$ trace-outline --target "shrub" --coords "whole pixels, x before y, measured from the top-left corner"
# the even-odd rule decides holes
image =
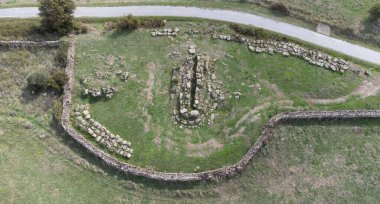
[[[370,16],[370,20],[376,20],[380,19],[380,2],[378,3],[377,3],[371,7],[371,9],[369,11]]]
[[[48,73],[51,75],[47,75],[46,73],[42,73],[38,72],[31,74],[27,79],[27,81],[28,87],[34,91],[39,92],[49,90],[49,89],[55,91],[62,92],[64,86],[68,78],[65,73],[62,69],[54,69]]]
[[[62,68],[66,67],[67,61],[67,56],[68,44],[66,43],[62,43],[57,52],[57,55],[55,57],[55,62],[56,66],[58,66]]]
[[[52,112],[53,114],[53,118],[55,121],[60,123],[61,121],[63,106],[63,100],[62,96],[58,98],[54,103]]]
[[[231,24],[230,27],[233,30],[237,33],[241,35],[257,38],[255,39],[269,39],[283,41],[288,41],[288,39],[284,36],[282,36],[278,34],[273,32],[267,31],[261,28],[254,28],[237,24]]]
[[[27,79],[27,81],[28,87],[35,91],[39,92],[40,91],[46,90],[49,86],[50,81],[48,76],[46,74],[37,72],[30,75]]]
[[[266,39],[271,37],[264,29],[260,28],[254,28],[241,26],[237,24],[234,24],[230,25],[231,30],[232,29],[236,32],[242,35],[256,37],[254,38],[261,39]]]
[[[78,21],[74,21],[73,24],[73,30],[75,34],[84,34],[88,33],[89,29],[88,26],[85,25]]]
[[[104,28],[105,31],[110,31],[116,29],[116,24],[115,23],[110,21],[111,22],[106,22]]]
[[[55,69],[50,73],[51,77],[51,81],[52,81],[50,85],[52,89],[59,91],[59,92],[63,91],[64,86],[68,78],[66,74],[63,69]]]
[[[41,25],[43,30],[47,32],[53,33],[64,34],[70,33],[74,28],[74,24],[73,20],[74,18],[73,14],[75,9],[75,4],[73,0],[40,0],[40,4],[39,9],[41,18]]]
[[[164,27],[166,23],[162,20],[156,19],[149,18],[151,19],[139,19],[130,15],[123,17],[119,18],[115,24],[112,22],[107,22],[105,25],[105,30],[109,31],[115,28],[119,29],[120,30],[132,30],[136,29],[140,27],[149,28],[157,28]]]
[[[270,6],[270,10],[272,10],[274,12],[281,13],[279,14],[287,15],[289,14],[289,10],[288,9],[283,3],[279,2],[273,2]]]
[[[139,20],[131,15],[126,16],[122,17],[117,20],[116,27],[120,30],[133,30],[139,28],[140,24]]]
[[[165,22],[163,20],[155,19],[145,19],[140,22],[140,23],[142,27],[147,28],[158,28],[163,27],[165,26]]]

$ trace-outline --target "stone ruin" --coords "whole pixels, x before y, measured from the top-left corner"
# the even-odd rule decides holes
[[[93,137],[97,142],[106,146],[110,151],[127,158],[131,158],[133,151],[131,147],[131,142],[124,140],[118,135],[113,135],[110,131],[100,124],[92,119],[89,111],[89,107],[88,103],[87,105],[78,105],[75,110],[76,122],[77,127],[84,131]]]
[[[124,72],[120,70],[118,70],[117,72],[116,70],[116,75],[119,76],[122,81],[126,81],[127,80],[129,76],[129,72]]]
[[[161,30],[156,30],[151,32],[151,36],[154,37],[167,36],[171,36],[176,37],[178,33],[180,30],[179,28],[175,27],[174,29],[170,28],[166,28]]]
[[[184,64],[178,67],[173,70],[171,93],[171,99],[175,100],[176,105],[173,111],[173,116],[176,123],[187,126],[192,127],[198,126],[206,120],[209,125],[213,124],[215,117],[214,110],[224,101],[225,97],[222,88],[222,82],[217,80],[210,62],[210,58],[205,54],[199,54],[195,56],[187,58]]]
[[[95,98],[105,96],[107,98],[112,98],[112,97],[117,91],[117,89],[115,87],[105,86],[101,88],[99,88],[83,89],[83,90],[82,94],[85,96],[89,95]]]
[[[233,41],[247,45],[249,49],[253,52],[258,53],[267,53],[272,54],[279,53],[285,56],[290,56],[290,55],[298,57],[307,61],[311,64],[335,71],[343,73],[350,68],[351,70],[349,63],[342,59],[337,58],[323,52],[305,48],[301,46],[294,43],[288,42],[283,42],[272,40],[254,40],[238,35],[228,35],[222,34],[218,35],[213,33],[212,38],[217,39],[228,41]]]

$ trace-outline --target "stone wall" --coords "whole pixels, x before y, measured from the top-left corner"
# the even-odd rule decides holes
[[[31,41],[0,41],[0,47],[20,48],[27,47],[58,47],[61,45],[61,41],[43,41],[39,42]]]
[[[196,173],[169,173],[153,171],[137,167],[124,162],[119,161],[101,149],[97,147],[89,141],[82,135],[75,130],[72,126],[70,118],[72,102],[72,91],[74,84],[74,66],[75,42],[71,42],[68,49],[66,73],[68,77],[68,81],[64,88],[62,122],[62,126],[67,133],[80,144],[90,152],[110,166],[115,168],[127,174],[130,174],[156,180],[170,182],[186,182],[206,180],[212,180],[232,177],[243,171],[244,169],[263,145],[267,143],[273,132],[273,128],[282,122],[287,121],[305,119],[317,119],[321,120],[332,119],[372,118],[380,118],[380,110],[358,110],[336,111],[320,111],[292,112],[280,113],[271,118],[268,122],[262,133],[255,143],[242,158],[240,161],[233,165],[224,167],[214,170]]]

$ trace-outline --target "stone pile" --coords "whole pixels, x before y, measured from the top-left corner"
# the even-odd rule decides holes
[[[338,71],[343,73],[350,68],[348,62],[342,59],[336,58],[323,52],[305,48],[298,45],[294,43],[288,42],[282,42],[271,40],[254,40],[238,35],[226,35],[222,34],[218,36],[214,33],[213,38],[229,41],[233,41],[247,45],[249,49],[253,52],[258,53],[266,53],[273,54],[277,53],[281,54],[285,56],[290,56],[290,55],[298,57],[307,61],[311,64],[329,69],[333,71]]]
[[[98,71],[95,73],[95,78],[98,79],[104,79],[108,77],[110,75],[106,72],[102,72]]]
[[[187,33],[187,34],[192,35],[199,34],[199,31],[198,30],[190,29]]]
[[[76,125],[82,130],[86,132],[94,138],[99,143],[106,146],[110,151],[127,158],[131,158],[133,151],[131,147],[131,142],[124,140],[118,135],[113,135],[110,131],[100,124],[92,119],[89,111],[89,104],[85,105],[78,105],[75,111],[76,121]]]
[[[93,97],[102,97],[103,95],[108,98],[112,98],[112,97],[117,91],[117,89],[115,87],[105,86],[102,88],[98,88],[84,89],[83,92],[82,92],[84,96],[91,95]]]
[[[195,54],[196,52],[196,46],[194,45],[190,45],[188,49],[189,54]]]
[[[179,28],[175,27],[174,29],[170,28],[166,28],[161,30],[156,30],[151,32],[151,36],[154,37],[167,36],[171,36],[175,37],[179,34],[177,33],[181,30]]]
[[[119,69],[116,73],[116,75],[120,77],[121,80],[126,81],[127,80],[129,76],[129,72],[123,72],[120,70]]]
[[[208,124],[212,125],[215,118],[215,114],[211,113],[218,107],[218,103],[222,102],[225,98],[224,93],[222,90],[222,83],[215,81],[216,78],[212,68],[210,66],[210,58],[206,55],[196,55],[196,56],[187,58],[186,62],[181,66],[173,70],[172,85],[171,92],[178,97],[171,96],[171,98],[176,98],[176,106],[173,111],[173,116],[176,122],[182,125],[191,126],[195,126],[200,125],[208,117]]]

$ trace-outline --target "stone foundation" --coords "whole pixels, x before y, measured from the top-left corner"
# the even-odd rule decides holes
[[[244,169],[263,145],[267,143],[271,136],[275,127],[285,121],[311,119],[325,120],[336,119],[347,119],[380,118],[380,110],[358,110],[336,111],[317,111],[282,113],[278,114],[271,118],[260,136],[255,143],[242,158],[240,161],[233,165],[224,167],[218,169],[196,173],[170,173],[153,171],[137,167],[124,162],[122,162],[111,156],[87,140],[72,127],[70,117],[72,101],[72,93],[74,82],[74,56],[75,50],[74,43],[69,44],[67,66],[65,70],[68,77],[68,81],[64,89],[62,120],[62,126],[67,133],[69,135],[90,152],[110,166],[115,168],[125,173],[161,181],[172,182],[189,182],[207,180],[212,180],[232,177],[243,171]]]
[[[175,98],[176,104],[173,113],[174,120],[179,124],[192,127],[196,127],[208,119],[208,124],[212,126],[215,115],[212,113],[225,98],[222,88],[222,82],[216,81],[216,77],[208,56],[205,54],[187,58],[186,62],[178,68],[174,69],[173,72],[171,94],[172,94],[171,98]]]

